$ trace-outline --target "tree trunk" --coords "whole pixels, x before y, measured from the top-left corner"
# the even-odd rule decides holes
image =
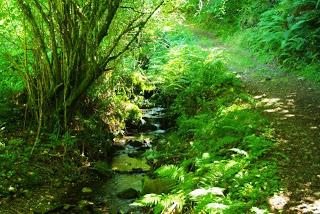
[[[163,4],[163,0],[159,2],[146,12],[146,3],[133,1],[111,0],[102,1],[98,0],[49,0],[45,2],[38,0],[16,0],[29,24],[25,30],[29,37],[25,44],[26,58],[24,69],[24,78],[26,83],[28,95],[28,105],[35,117],[39,125],[39,129],[44,126],[51,127],[67,128],[72,107],[79,98],[96,79],[100,76],[124,53],[130,49],[145,25],[158,8]]]

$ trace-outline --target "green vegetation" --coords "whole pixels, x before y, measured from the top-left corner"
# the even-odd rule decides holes
[[[266,122],[255,110],[254,103],[250,97],[242,91],[240,83],[227,69],[224,64],[223,53],[213,50],[199,49],[192,34],[179,30],[168,33],[170,49],[156,50],[151,62],[155,63],[151,71],[160,72],[159,86],[160,94],[158,98],[159,102],[166,103],[170,117],[176,118],[177,124],[164,142],[157,144],[157,149],[146,153],[146,157],[152,161],[159,160],[162,166],[155,171],[158,176],[167,179],[176,184],[168,194],[157,194],[151,193],[144,196],[136,205],[141,206],[155,206],[154,213],[164,213],[172,210],[183,213],[232,213],[239,212],[246,213],[252,210],[267,209],[265,198],[271,195],[278,190],[279,186],[276,176],[276,166],[270,153],[273,147],[273,143],[270,138],[270,129],[266,127]]]
[[[319,69],[319,51],[317,47],[319,46],[319,26],[320,8],[318,0],[293,0],[271,1],[254,1],[247,0],[243,1],[217,1],[204,3],[200,9],[195,1],[191,1],[187,3],[184,10],[192,16],[188,17],[209,29],[214,29],[215,34],[230,41],[240,39],[242,47],[249,48],[254,51],[260,53],[260,55],[270,63],[280,63],[285,70],[296,70],[304,76],[319,82],[319,76],[317,72]]]
[[[245,70],[258,70],[257,75],[272,66],[277,70],[298,72],[305,77],[319,81],[320,0],[280,0],[276,1],[230,0],[205,1],[201,0],[152,1],[48,0],[0,0],[0,208],[0,213],[133,213],[236,213],[268,213],[274,208],[267,202],[270,197],[286,189],[280,177],[278,160],[286,157],[279,150],[273,124],[264,116],[259,104],[237,75]],[[265,71],[267,77],[263,81],[271,81],[271,75]]]

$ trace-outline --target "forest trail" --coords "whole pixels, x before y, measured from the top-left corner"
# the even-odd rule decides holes
[[[320,213],[320,98],[320,88],[314,84],[295,74],[282,71],[274,65],[266,64],[258,62],[248,51],[223,44],[214,34],[191,26],[188,26],[197,37],[200,48],[219,49],[223,51],[227,56],[228,68],[242,80],[247,90],[258,102],[257,106],[270,121],[276,137],[277,146],[274,152],[281,154],[278,160],[280,178],[283,185],[283,192],[269,199],[269,203],[274,210],[283,209],[283,213]]]

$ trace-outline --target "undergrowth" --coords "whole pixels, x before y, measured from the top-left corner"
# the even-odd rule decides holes
[[[124,134],[126,127],[133,125],[139,125],[141,122],[142,112],[140,108],[147,104],[144,103],[144,94],[153,90],[154,90],[154,86],[147,78],[137,59],[128,56],[113,72],[107,73],[99,79],[95,85],[90,89],[88,94],[92,103],[96,106],[94,108],[96,111],[94,115],[99,117],[108,127],[108,129],[114,136]]]
[[[156,171],[157,176],[167,179],[175,185],[168,194],[149,193],[136,202],[135,206],[151,207],[154,213],[265,213],[268,209],[266,199],[278,190],[277,166],[271,154],[273,148],[272,133],[266,121],[256,112],[252,98],[245,94],[238,80],[229,72],[225,65],[223,54],[215,49],[207,49],[198,47],[194,37],[188,32],[179,29],[168,33],[165,38],[169,38],[170,47],[164,48],[159,47],[151,59],[151,66],[149,70],[150,74],[157,72],[160,93],[158,100],[167,107],[169,117],[177,121],[174,129],[169,133],[166,141],[161,141],[154,150],[146,153],[146,158],[157,166],[161,165]]]

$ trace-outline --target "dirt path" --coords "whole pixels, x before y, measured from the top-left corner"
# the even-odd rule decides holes
[[[242,79],[248,91],[259,102],[258,107],[271,122],[271,126],[275,131],[278,144],[276,151],[282,154],[278,161],[280,176],[284,186],[283,191],[269,200],[276,213],[278,209],[283,209],[283,213],[320,213],[320,87],[292,73],[283,72],[274,66],[266,64],[260,63],[245,50],[237,49],[231,46],[223,45],[213,34],[197,29],[191,27],[192,31],[199,37],[199,45],[203,48],[214,48],[223,49],[228,56],[228,64],[230,68],[238,77]]]

